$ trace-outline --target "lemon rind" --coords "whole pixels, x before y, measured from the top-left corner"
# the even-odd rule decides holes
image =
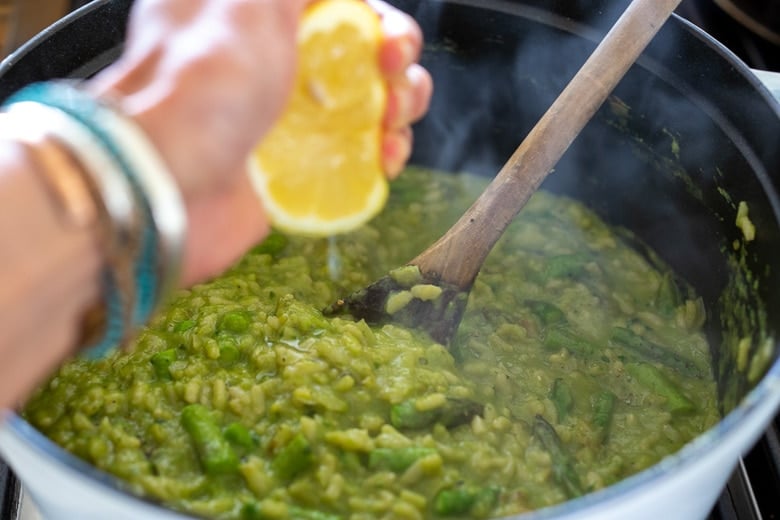
[[[365,198],[364,209],[358,212],[354,212],[347,216],[335,219],[325,219],[319,215],[303,216],[293,216],[281,206],[275,202],[273,197],[268,192],[268,177],[261,172],[260,165],[253,155],[248,161],[248,170],[251,183],[274,227],[281,231],[304,236],[323,237],[347,233],[354,230],[369,221],[381,212],[385,205],[389,194],[389,182],[383,177],[378,177],[371,191]]]

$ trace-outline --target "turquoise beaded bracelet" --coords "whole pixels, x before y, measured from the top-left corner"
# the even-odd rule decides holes
[[[161,300],[177,283],[186,227],[186,218],[181,196],[163,161],[140,127],[112,106],[99,100],[69,82],[46,82],[33,84],[19,91],[7,100],[4,107],[9,113],[22,111],[42,113],[56,111],[60,116],[60,130],[56,136],[83,164],[92,184],[106,184],[107,172],[118,172],[129,187],[137,225],[128,227],[127,222],[116,222],[118,216],[108,207],[116,195],[116,190],[96,190],[100,197],[98,204],[108,210],[103,212],[112,220],[113,231],[104,276],[104,294],[106,309],[106,326],[102,337],[96,344],[88,346],[86,353],[93,357],[105,355],[123,341],[139,326],[148,320]],[[93,156],[109,156],[115,168],[96,172]],[[38,120],[52,121],[53,117]],[[113,179],[115,185],[121,180]]]

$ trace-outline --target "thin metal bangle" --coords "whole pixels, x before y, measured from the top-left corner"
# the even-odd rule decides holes
[[[177,186],[155,148],[138,125],[108,102],[97,99],[70,82],[46,82],[31,85],[11,96],[8,103],[31,102],[42,103],[62,111],[90,132],[121,166],[121,170],[133,188],[136,203],[144,219],[140,236],[141,246],[135,264],[136,297],[133,318],[134,326],[145,322],[163,297],[177,284],[186,230],[186,215],[183,202]]]
[[[140,187],[147,199],[158,235],[158,244],[162,259],[158,267],[161,271],[159,278],[158,303],[175,289],[179,281],[187,224],[185,206],[178,187],[161,156],[139,125],[112,103],[102,102],[103,109],[100,113],[100,124],[121,146],[121,150],[130,164]]]
[[[109,229],[101,234],[101,246],[105,261],[102,279],[106,310],[102,333],[96,342],[83,346],[90,356],[102,356],[124,342],[130,333],[131,313],[134,290],[131,273],[133,263],[128,261],[128,251],[132,250],[139,219],[131,186],[120,170],[118,165],[89,131],[60,111],[37,103],[21,102],[6,107],[3,116],[6,122],[3,131],[6,137],[33,146],[38,140],[50,138],[61,144],[81,164],[85,180],[94,189],[96,206],[106,215]],[[40,121],[47,121],[43,130]],[[87,329],[88,337],[94,337]]]

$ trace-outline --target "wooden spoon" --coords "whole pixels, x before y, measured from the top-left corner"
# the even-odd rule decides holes
[[[455,224],[436,242],[407,264],[352,295],[336,302],[325,310],[326,314],[345,314],[374,323],[395,322],[427,331],[433,339],[447,346],[457,329],[472,285],[486,257],[505,229],[535,191],[677,6],[681,0],[634,0],[628,7],[575,76],[534,127],[483,193]]]

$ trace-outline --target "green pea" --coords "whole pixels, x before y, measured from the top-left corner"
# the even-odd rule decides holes
[[[176,360],[176,349],[168,349],[155,353],[150,359],[150,360],[157,378],[170,381],[171,377],[169,370],[170,365]]]
[[[218,322],[217,330],[221,332],[240,333],[246,332],[249,328],[251,323],[250,318],[246,312],[242,311],[230,311],[221,316]]]
[[[218,344],[219,346],[219,360],[224,365],[231,365],[240,359],[240,351],[234,339],[229,337],[219,338]]]

